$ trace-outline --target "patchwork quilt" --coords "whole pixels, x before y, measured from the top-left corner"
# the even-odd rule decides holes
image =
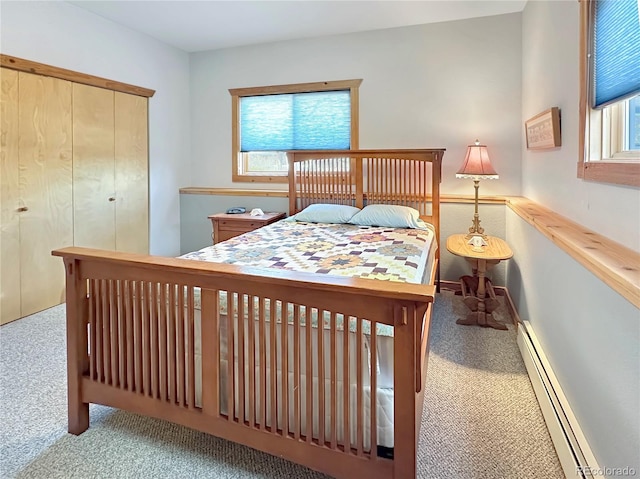
[[[427,264],[435,244],[433,230],[404,229],[372,226],[361,226],[345,224],[321,224],[281,221],[206,248],[180,256],[186,259],[259,267],[274,268],[339,276],[344,276],[421,284],[428,273]],[[393,327],[377,324],[378,335],[393,336]],[[226,315],[227,299],[225,294],[220,294],[220,312]],[[313,310],[311,316],[312,327],[318,325],[317,310]],[[303,307],[299,318],[302,326],[306,323],[306,315]],[[323,320],[325,329],[331,327],[329,314]],[[337,317],[337,329],[343,330],[343,318]],[[349,329],[355,331],[356,321],[349,321]],[[369,333],[366,322],[363,327],[365,335]],[[279,310],[277,316],[281,317]]]

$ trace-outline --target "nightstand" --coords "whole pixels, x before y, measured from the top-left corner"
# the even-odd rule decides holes
[[[213,244],[215,244],[275,222],[283,218],[287,215],[282,212],[267,212],[259,216],[252,216],[248,213],[234,214],[221,213],[208,216],[212,223],[213,232],[212,237]]]
[[[461,280],[462,292],[465,304],[473,311],[464,319],[458,319],[456,324],[467,325],[478,325],[507,331],[507,326],[496,321],[491,313],[498,306],[492,286],[485,278],[486,272],[501,261],[510,259],[514,254],[506,242],[499,238],[486,235],[487,246],[474,247],[468,243],[469,239],[466,234],[456,234],[447,238],[446,246],[448,251],[455,255],[465,258],[472,268],[473,276],[463,276]]]

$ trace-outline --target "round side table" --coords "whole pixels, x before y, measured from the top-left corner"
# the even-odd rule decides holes
[[[503,260],[508,260],[513,256],[513,252],[505,241],[499,238],[490,236],[485,237],[486,246],[475,247],[469,244],[469,236],[465,234],[457,234],[448,237],[446,243],[447,250],[455,255],[465,258],[472,268],[473,274],[472,278],[474,285],[477,281],[477,287],[475,292],[470,288],[472,301],[464,301],[473,310],[466,318],[456,320],[457,324],[466,325],[476,325],[503,330],[508,330],[507,326],[495,320],[491,313],[496,306],[487,300],[487,287],[485,275],[488,270]],[[466,284],[462,279],[463,293]]]

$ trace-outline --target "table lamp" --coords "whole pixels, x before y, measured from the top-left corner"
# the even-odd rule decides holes
[[[478,201],[479,179],[497,179],[500,177],[493,168],[491,164],[486,145],[481,145],[477,139],[474,144],[468,146],[466,156],[463,165],[456,174],[456,178],[470,179],[474,179],[475,195],[475,211],[472,225],[467,236],[468,239],[477,236],[481,237],[485,239],[484,229],[480,225],[480,221],[478,211]]]

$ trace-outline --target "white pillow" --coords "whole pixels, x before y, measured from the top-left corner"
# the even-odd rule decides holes
[[[352,206],[333,204],[319,204],[310,205],[300,212],[292,216],[288,217],[286,221],[295,221],[315,223],[335,223],[339,224],[346,223],[357,213],[361,211],[360,209]]]
[[[377,226],[401,228],[410,228],[427,230],[429,228],[428,224],[421,220],[419,211],[410,207],[394,205],[373,204],[366,206],[358,213],[353,216],[348,223],[365,226]]]

